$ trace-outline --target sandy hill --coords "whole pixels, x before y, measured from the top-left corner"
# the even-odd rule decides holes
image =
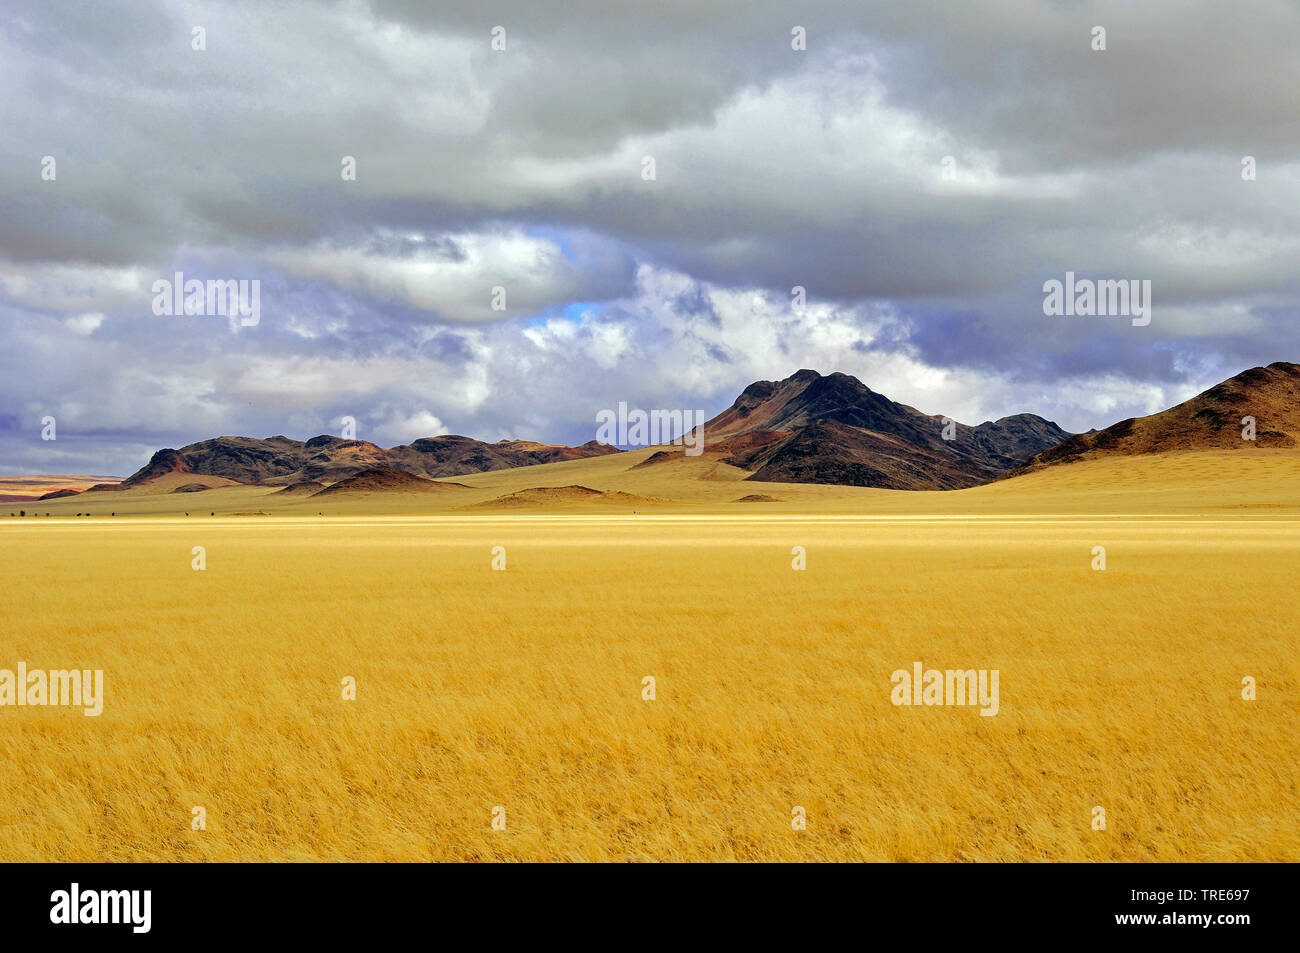
[[[312,499],[335,496],[378,493],[423,493],[466,488],[464,484],[429,480],[389,466],[380,466],[370,468],[312,494]]]
[[[116,482],[117,478],[91,476],[37,474],[33,475],[0,475],[0,503],[36,502],[75,494],[94,484],[106,481]]]
[[[667,501],[618,490],[603,491],[580,485],[567,485],[544,487],[530,487],[503,495],[490,500],[469,504],[466,509],[536,507],[545,508],[596,504],[633,505],[648,505]]]
[[[1034,456],[1022,470],[1026,472],[1103,455],[1127,455],[1212,450],[1247,450],[1263,448],[1291,448],[1300,445],[1300,365],[1281,362],[1249,369],[1168,410],[1142,418],[1128,418],[1102,430],[1074,436],[1059,445]],[[1244,417],[1254,417],[1256,432],[1254,441],[1242,438]]]
[[[68,488],[64,488],[58,490],[52,491],[35,498],[36,501],[45,501],[64,498],[78,495],[82,490]],[[0,501],[30,501],[34,499],[30,496],[18,495],[12,496],[0,496]]]
[[[139,474],[115,484],[102,483],[95,485],[84,491],[83,496],[130,496],[180,492],[185,493],[237,485],[238,481],[212,474],[194,473],[184,469],[172,469],[167,465],[172,461],[168,460],[144,475]]]
[[[275,492],[279,495],[295,496],[300,497],[310,496],[326,488],[326,485],[317,481],[304,481],[289,485]]]

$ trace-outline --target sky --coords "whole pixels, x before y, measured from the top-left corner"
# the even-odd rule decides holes
[[[156,450],[225,434],[306,438],[355,422],[356,437],[389,446],[443,433],[576,444],[594,438],[597,412],[610,407],[722,410],[753,380],[781,380],[801,368],[849,373],[892,399],[969,423],[1032,411],[1076,432],[1163,409],[1249,367],[1300,357],[1300,4],[1283,0],[880,2],[714,0],[232,3],[6,1],[0,25],[0,473],[130,474]],[[1069,272],[1091,279],[1151,281],[1151,319],[1044,314],[1044,284]],[[157,314],[155,282],[185,279],[259,282],[256,325],[213,314]]]

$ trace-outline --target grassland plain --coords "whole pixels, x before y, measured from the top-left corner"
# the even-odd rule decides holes
[[[884,493],[741,483],[729,491],[773,493],[788,502],[549,514],[473,512],[391,518],[336,510],[303,515],[0,521],[0,667],[103,668],[106,710],[97,719],[68,708],[0,708],[0,859],[26,860],[1299,860],[1300,659],[1294,583],[1300,572],[1295,456],[1259,457],[1248,474],[1237,458],[1190,455],[1183,461],[1118,462],[1100,475],[1081,464],[955,494]],[[918,661],[929,667],[1000,669],[1000,714],[981,718],[977,707],[894,707],[889,675]],[[469,478],[493,493],[538,483],[539,469]],[[1244,675],[1258,679],[1258,701],[1240,698]],[[1091,570],[1091,548],[1107,547],[1107,570]],[[491,547],[506,547],[507,570],[491,570]],[[191,807],[206,808],[207,830],[191,830]],[[792,570],[792,546],[807,548],[807,570]],[[193,546],[205,546],[207,570],[191,569]],[[357,678],[356,701],[341,699],[345,675]],[[1106,808],[1107,830],[1092,830],[1093,806]],[[644,675],[656,677],[656,700],[641,699]],[[807,830],[792,830],[793,807],[807,809]],[[493,807],[506,809],[506,830],[491,829]]]

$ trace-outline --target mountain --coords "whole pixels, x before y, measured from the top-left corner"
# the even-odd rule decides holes
[[[721,461],[751,472],[747,479],[755,481],[846,484],[897,489],[954,489],[988,482],[1071,436],[1055,424],[1033,414],[1019,414],[973,427],[953,422],[945,440],[945,417],[928,415],[876,393],[855,378],[839,372],[825,376],[806,368],[781,381],[759,381],[746,388],[731,406],[703,426],[710,452],[724,448]]]
[[[1300,439],[1300,364],[1277,362],[1267,366],[1251,368],[1174,407],[1146,417],[1129,418],[1104,429],[1075,436],[1033,457],[1018,472],[1027,472],[1054,465],[1111,454],[1128,455],[1210,449],[1249,449],[1253,447],[1295,447]],[[1243,417],[1254,417],[1256,432],[1254,441],[1243,439]]]
[[[854,377],[839,372],[825,375],[804,368],[783,381],[757,381],[744,389],[732,406],[704,425],[707,460],[715,477],[736,473],[720,465],[738,468],[754,481],[843,484],[898,489],[953,489],[989,482],[1071,436],[1052,422],[1027,413],[969,426],[926,414],[876,393]],[[395,472],[427,480],[618,453],[615,448],[592,441],[573,448],[512,439],[489,443],[458,435],[435,436],[386,449],[370,442],[323,435],[301,442],[281,435],[263,439],[227,436],[158,451],[146,465],[119,485],[121,490],[195,489],[199,485],[259,484],[286,487],[340,483],[364,473],[372,489],[397,487]],[[680,449],[660,451],[636,466],[675,466],[684,456]]]
[[[203,475],[245,484],[284,485],[341,481],[376,468],[392,468],[418,477],[433,478],[567,460],[618,452],[615,448],[591,441],[578,447],[556,446],[524,441],[501,441],[493,444],[453,435],[428,438],[389,449],[364,441],[322,435],[303,442],[280,436],[262,439],[246,437],[220,437],[173,449],[158,450],[146,465],[119,485],[123,489],[152,484],[175,475]]]

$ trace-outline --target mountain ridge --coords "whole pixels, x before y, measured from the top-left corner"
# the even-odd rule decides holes
[[[683,478],[854,485],[890,489],[931,490],[961,489],[1101,454],[1140,454],[1193,449],[1300,446],[1300,365],[1279,362],[1249,369],[1163,412],[1074,435],[1039,415],[1021,412],[971,426],[888,399],[849,374],[801,369],[780,381],[755,381],[743,389],[732,404],[704,424],[704,469],[693,468],[680,445],[666,448],[630,464],[630,468],[685,467]],[[388,473],[379,483],[398,487],[403,484],[389,470],[428,480],[620,453],[617,448],[591,441],[575,447],[509,439],[491,443],[453,434],[419,439],[387,449],[372,443],[323,434],[301,442],[281,435],[263,439],[227,436],[156,451],[145,466],[117,485],[95,485],[92,490],[142,491],[236,484],[276,486],[302,492],[378,470]],[[1241,440],[1242,416],[1253,416],[1258,424],[1255,441]]]
[[[1038,454],[1008,476],[1105,455],[1117,454],[1130,455],[1212,449],[1238,450],[1253,447],[1289,448],[1300,446],[1300,364],[1280,362],[1249,368],[1172,407],[1144,417],[1127,418],[1103,429],[1076,435]],[[1255,440],[1243,439],[1246,416],[1254,419]]]
[[[231,436],[212,438],[177,448],[165,448],[155,452],[147,464],[116,486],[125,489],[146,485],[169,474],[184,473],[226,478],[238,483],[288,487],[297,484],[327,481],[337,483],[376,468],[389,468],[429,479],[615,453],[617,449],[591,441],[576,448],[505,439],[493,444],[454,434],[420,439],[388,449],[366,441],[320,435],[301,442],[279,435],[265,439]],[[112,489],[107,486],[97,486],[90,489]]]

